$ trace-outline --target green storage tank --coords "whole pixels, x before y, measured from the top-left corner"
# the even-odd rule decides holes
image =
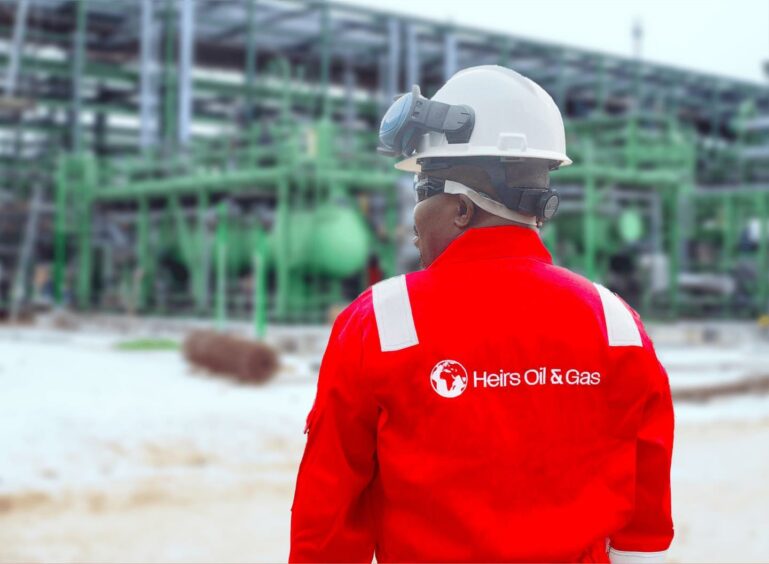
[[[359,272],[365,267],[370,250],[370,234],[365,222],[358,212],[348,205],[335,205],[327,202],[314,210],[294,211],[288,215],[288,235],[287,256],[282,259],[287,260],[290,268],[303,268],[315,271],[321,274],[338,278],[343,278]],[[270,236],[269,247],[270,260],[274,265],[278,251],[282,246],[278,244],[282,226],[277,221]]]

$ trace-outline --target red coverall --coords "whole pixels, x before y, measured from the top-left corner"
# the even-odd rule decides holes
[[[290,561],[371,561],[375,552],[378,561],[607,561],[609,544],[612,561],[639,556],[646,563],[662,557],[673,537],[669,483],[673,430],[673,413],[668,380],[637,313],[609,290],[553,263],[537,232],[514,226],[472,228],[460,236],[425,270],[382,281],[359,296],[335,321],[320,371],[316,399],[307,419],[308,441],[299,469],[292,511]]]

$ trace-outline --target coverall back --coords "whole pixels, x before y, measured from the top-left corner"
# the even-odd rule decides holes
[[[371,561],[374,552],[378,561],[607,561],[609,543],[616,554],[658,557],[667,549],[673,537],[669,483],[673,430],[673,413],[667,376],[636,312],[611,291],[555,264],[536,231],[514,226],[471,228],[460,236],[425,270],[385,280],[360,295],[336,320],[321,367],[316,398],[307,420],[308,441],[298,474],[291,521],[291,561]]]

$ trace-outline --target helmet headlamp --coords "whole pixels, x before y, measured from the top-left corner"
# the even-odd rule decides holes
[[[384,115],[380,125],[379,136],[381,145],[378,149],[379,152],[392,156],[402,155],[407,157],[413,154],[422,135],[431,131],[445,134],[448,143],[468,143],[475,123],[475,112],[470,106],[462,104],[454,105],[428,99],[422,96],[418,85],[413,85],[411,92],[397,98]]]

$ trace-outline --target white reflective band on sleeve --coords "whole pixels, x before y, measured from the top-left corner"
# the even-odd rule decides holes
[[[383,352],[400,350],[415,345],[419,343],[413,319],[405,275],[401,275],[378,282],[372,288],[372,295],[374,311],[379,335],[381,349]]]
[[[599,293],[602,303],[606,321],[608,340],[610,346],[642,346],[641,336],[635,321],[631,313],[615,294],[600,284],[594,283]]]
[[[609,556],[611,564],[647,564],[662,563],[664,562],[667,551],[651,552],[634,552],[617,550],[612,547],[609,551]]]

